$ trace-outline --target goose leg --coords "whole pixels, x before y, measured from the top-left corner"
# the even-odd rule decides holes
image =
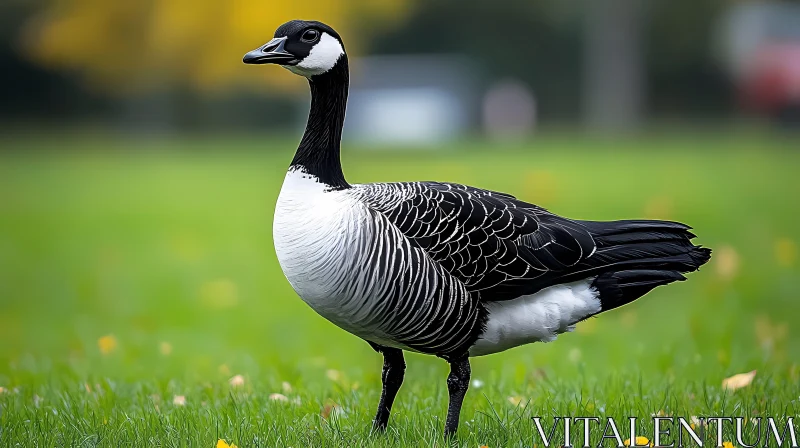
[[[459,418],[463,401],[469,385],[471,370],[468,356],[466,355],[461,358],[450,362],[451,371],[448,376],[447,381],[449,396],[449,403],[445,426],[445,436],[449,437],[454,435],[458,428]]]
[[[395,397],[402,384],[406,365],[405,364],[402,350],[394,348],[380,346],[371,344],[375,350],[381,352],[384,357],[384,361],[382,373],[382,382],[383,386],[376,416],[373,422],[373,427],[375,430],[382,431],[386,429]]]

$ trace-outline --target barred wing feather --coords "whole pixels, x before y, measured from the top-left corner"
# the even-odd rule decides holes
[[[589,230],[579,222],[557,216],[540,207],[520,201],[510,195],[456,184],[431,182],[369,184],[358,186],[363,199],[374,209],[385,215],[412,243],[425,250],[429,257],[473,291],[479,291],[485,300],[508,300],[567,280],[571,273],[582,270],[580,264],[594,253],[597,247]]]

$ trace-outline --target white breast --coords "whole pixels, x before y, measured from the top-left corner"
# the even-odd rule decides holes
[[[344,287],[360,272],[358,263],[363,261],[360,255],[369,237],[363,233],[368,231],[365,221],[369,216],[365,206],[355,199],[345,190],[331,190],[315,177],[294,168],[287,173],[276,207],[273,229],[274,244],[279,262],[285,275],[297,294],[317,312],[342,328],[358,334],[363,329],[358,325],[362,318],[352,300],[361,298],[348,297],[343,294]]]

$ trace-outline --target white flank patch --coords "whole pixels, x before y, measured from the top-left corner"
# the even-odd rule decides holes
[[[596,291],[590,287],[592,279],[562,285],[556,285],[542,290],[532,295],[523,296],[512,300],[486,303],[490,314],[486,331],[469,350],[470,356],[479,356],[495,353],[524,344],[535,342],[549,342],[554,340],[559,333],[573,330],[574,323],[601,310],[601,305]]]
[[[319,75],[327,72],[332,69],[344,53],[344,49],[339,41],[328,33],[323,32],[319,41],[312,48],[308,56],[294,66],[282,66],[295,73],[307,77]]]

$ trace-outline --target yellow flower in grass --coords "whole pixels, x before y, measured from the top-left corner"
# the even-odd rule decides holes
[[[222,309],[234,307],[238,304],[238,287],[231,279],[224,278],[206,282],[200,288],[200,295],[203,305],[209,308],[216,309]]]
[[[648,446],[652,447],[653,445],[649,440],[648,438],[641,436],[637,436],[635,440],[636,442],[636,446]],[[631,442],[629,438],[624,440],[624,445],[626,446],[630,446]]]
[[[328,369],[326,372],[326,376],[332,381],[337,382],[341,380],[342,376],[341,372],[337,370],[333,369]]]
[[[553,173],[549,171],[539,170],[536,170],[525,173],[523,191],[528,192],[531,197],[535,197],[539,202],[545,204],[552,201],[558,197],[558,177]]]
[[[724,280],[729,281],[735,278],[739,272],[740,264],[740,258],[738,253],[732,246],[726,245],[720,245],[715,251],[715,260],[713,263],[718,277]]]
[[[786,238],[781,238],[775,242],[775,257],[779,265],[785,267],[791,267],[795,262],[797,258],[797,252],[798,254],[797,246],[793,240]]]
[[[668,196],[653,196],[645,203],[644,216],[645,218],[656,219],[669,219],[673,212],[674,206],[674,202],[672,198]]]
[[[569,361],[573,363],[577,363],[581,360],[582,354],[581,350],[579,348],[575,347],[569,351],[568,356]]]
[[[723,448],[734,448],[734,445],[729,441],[724,441],[723,444]]]
[[[100,352],[104,355],[108,355],[116,349],[118,345],[118,341],[114,335],[109,334],[101,337],[97,341]]]
[[[221,439],[219,439],[216,445],[216,448],[238,448],[237,445],[233,444],[228,444],[225,440]]]
[[[239,387],[244,385],[245,383],[245,379],[242,375],[238,374],[229,379],[229,384],[233,387]]]
[[[169,356],[172,352],[173,348],[171,344],[168,342],[164,341],[159,344],[159,349],[160,353],[164,356]]]

